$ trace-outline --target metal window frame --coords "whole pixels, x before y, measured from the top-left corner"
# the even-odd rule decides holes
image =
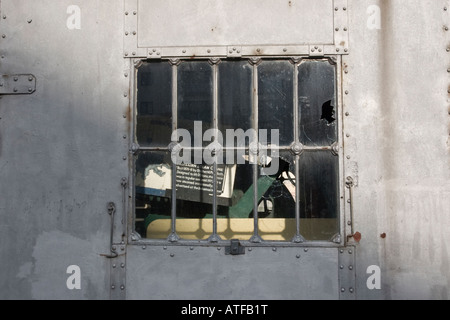
[[[338,198],[339,228],[339,234],[328,241],[305,241],[299,232],[300,228],[299,210],[296,209],[297,234],[292,241],[270,241],[261,239],[257,233],[258,220],[257,213],[254,217],[255,221],[254,237],[247,240],[240,240],[241,245],[246,247],[340,247],[350,242],[346,235],[352,233],[345,221],[351,221],[350,207],[346,205],[349,195],[346,186],[344,167],[345,166],[343,138],[344,118],[343,112],[344,108],[344,95],[342,83],[343,60],[341,55],[324,56],[317,58],[322,59],[329,59],[336,67],[336,95],[338,126],[338,143],[328,147],[312,147],[302,146],[303,151],[329,150],[339,158],[338,187],[337,194]],[[152,239],[142,238],[134,231],[135,225],[135,161],[134,157],[138,151],[170,151],[170,147],[165,148],[153,147],[149,148],[141,147],[135,143],[136,139],[135,135],[137,122],[137,79],[138,69],[147,59],[133,59],[134,65],[130,82],[130,96],[132,108],[130,132],[130,163],[130,174],[128,210],[128,244],[146,247],[147,246],[230,246],[230,241],[221,239],[214,230],[210,238],[206,240],[195,240],[181,239],[176,233],[176,197],[172,196],[172,234],[166,239]],[[172,94],[176,99],[172,99],[173,129],[177,128],[177,67],[181,61],[189,60],[181,57],[167,59],[172,65],[173,78],[172,83]],[[213,60],[213,79],[214,113],[217,114],[218,98],[217,63],[221,59],[217,57],[198,57],[193,60]],[[291,60],[295,66],[294,78],[298,78],[298,67],[304,59],[313,59],[309,56],[293,57],[284,55],[269,58],[272,60]],[[294,80],[294,104],[298,105],[298,81]],[[257,74],[254,69],[253,74],[253,86],[258,83]],[[216,225],[217,213],[217,201],[212,207],[216,207],[213,225]],[[280,147],[279,150],[292,150],[295,145],[287,147]],[[297,154],[295,170],[298,171],[298,160],[301,154]],[[173,171],[172,179],[176,179],[176,171]],[[217,199],[217,190],[215,190],[213,199]],[[261,57],[253,57],[254,61],[259,61]],[[253,99],[254,109],[257,104],[257,100]],[[217,178],[217,168],[214,169],[216,180]],[[218,123],[214,123],[214,127],[218,128]],[[296,134],[296,143],[300,139]],[[298,120],[298,113],[293,121]],[[296,187],[297,198],[299,191]],[[171,192],[176,193],[174,187]],[[295,125],[293,130],[298,130]],[[253,210],[258,210],[256,205]],[[254,68],[258,67],[254,62]],[[300,204],[296,201],[296,207]],[[255,169],[253,177],[255,179]]]

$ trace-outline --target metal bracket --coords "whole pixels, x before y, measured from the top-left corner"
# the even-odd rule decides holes
[[[36,90],[36,79],[34,75],[30,74],[21,74],[19,75],[1,75],[0,82],[0,95],[11,95],[28,94],[33,94]]]
[[[245,254],[245,247],[241,246],[240,241],[236,239],[232,239],[231,241],[231,245],[230,246],[225,248],[225,254],[228,255],[241,255]]]
[[[110,266],[110,300],[126,300],[126,255],[120,255],[115,258],[111,259]]]
[[[324,46],[322,45],[313,45],[309,46],[309,56],[324,56]]]
[[[347,247],[338,249],[339,251],[339,284],[340,300],[356,300],[356,271],[355,264],[356,248],[351,246]]]
[[[237,58],[242,57],[242,46],[230,46],[228,47],[227,48],[227,57],[233,58]]]

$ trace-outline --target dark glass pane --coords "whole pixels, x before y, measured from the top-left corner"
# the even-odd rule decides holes
[[[241,129],[245,132],[252,127],[252,66],[246,61],[224,61],[219,64],[219,129],[221,130],[224,140],[224,145],[227,145],[227,131]],[[231,146],[237,146],[236,142],[230,141]],[[248,144],[247,142],[242,142]]]
[[[328,60],[305,60],[300,65],[298,69],[299,110],[300,120],[300,142],[305,145],[310,146],[325,146],[332,145],[337,139],[338,118],[336,100],[336,75],[335,66],[330,64]]]
[[[137,80],[137,117],[136,132],[137,142],[142,146],[153,146],[158,147],[169,146],[172,130],[172,66],[168,63],[145,63],[138,69]]]
[[[293,133],[293,78],[294,66],[288,61],[264,61],[258,67],[258,88],[259,92],[258,96],[259,106],[259,129],[268,129],[268,142],[271,142],[271,129],[279,130],[280,141],[279,145],[286,146],[290,145],[294,142]]]
[[[338,180],[339,158],[330,152],[322,152],[306,152],[301,155],[300,160],[300,174],[299,178],[300,198],[300,213],[302,220],[302,225],[301,229],[303,236],[309,240],[330,240],[334,234],[339,233],[339,223]]]
[[[202,141],[203,132],[213,127],[212,123],[213,117],[213,76],[212,67],[207,61],[189,61],[181,63],[178,67],[178,128],[189,130],[192,139],[191,142],[194,146],[194,127],[196,121],[198,130],[196,137],[197,141]],[[204,147],[212,142],[203,142]]]

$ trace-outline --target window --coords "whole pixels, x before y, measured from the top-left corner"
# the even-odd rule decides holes
[[[331,59],[257,59],[166,60],[145,62],[138,68],[135,137],[137,148],[135,160],[135,231],[146,239],[167,239],[173,242],[183,239],[215,242],[232,239],[248,240],[256,243],[264,241],[285,241],[299,243],[306,241],[331,241],[339,231],[339,158],[336,148],[338,144],[338,112],[336,88],[336,65]]]

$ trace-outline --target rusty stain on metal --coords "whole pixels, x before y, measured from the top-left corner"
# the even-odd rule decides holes
[[[386,233],[383,233],[379,236],[383,239],[387,238],[386,237]]]

